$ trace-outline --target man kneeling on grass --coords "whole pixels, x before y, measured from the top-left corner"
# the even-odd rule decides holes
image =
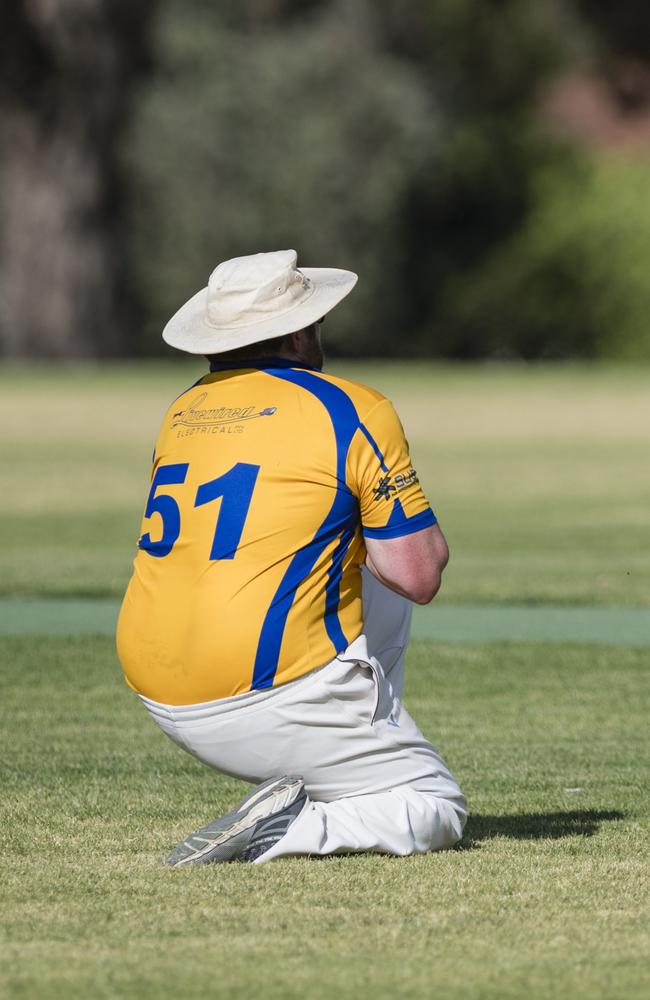
[[[127,680],[163,731],[182,747],[213,768],[258,785],[234,811],[188,836],[168,857],[172,866],[233,860],[261,862],[280,857],[370,851],[407,855],[451,847],[462,837],[467,802],[449,770],[401,704],[405,655],[413,601],[425,605],[436,595],[448,556],[447,545],[412,467],[401,424],[390,402],[374,389],[323,373],[319,323],[353,289],[357,275],[338,269],[298,268],[294,250],[234,258],[219,265],[205,287],[179,310],[164,329],[164,341],[184,351],[209,357],[210,371],[171,404],[158,437],[138,551],[118,623],[118,649]]]

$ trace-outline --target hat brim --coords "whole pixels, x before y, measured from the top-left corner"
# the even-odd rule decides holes
[[[294,332],[309,326],[334,308],[353,288],[357,281],[357,276],[354,272],[331,268],[300,268],[301,272],[310,280],[312,289],[310,296],[282,314],[249,324],[236,327],[218,327],[207,322],[207,306],[208,288],[204,288],[189,299],[174,315],[165,326],[162,336],[164,341],[171,346],[191,354],[206,355],[222,353]]]

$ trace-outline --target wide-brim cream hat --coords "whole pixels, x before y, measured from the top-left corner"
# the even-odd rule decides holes
[[[332,268],[297,268],[297,253],[293,250],[283,250],[234,258],[219,264],[210,277],[208,285],[186,302],[166,324],[162,336],[167,344],[191,354],[207,355],[221,353],[297,331],[314,323],[332,309],[353,289],[358,276],[350,271]]]

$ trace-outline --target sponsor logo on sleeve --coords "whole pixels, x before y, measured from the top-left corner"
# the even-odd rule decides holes
[[[403,490],[415,483],[420,482],[415,470],[411,467],[406,473],[400,473],[394,476],[390,474],[381,476],[376,487],[372,488],[375,502],[383,500],[390,501],[394,494]]]

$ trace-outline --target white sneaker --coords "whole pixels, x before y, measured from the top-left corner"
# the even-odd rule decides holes
[[[177,868],[187,864],[217,863],[233,861],[252,862],[267,851],[282,838],[309,800],[301,776],[289,775],[270,780],[258,786],[231,812],[190,835],[170,853],[166,863]]]

